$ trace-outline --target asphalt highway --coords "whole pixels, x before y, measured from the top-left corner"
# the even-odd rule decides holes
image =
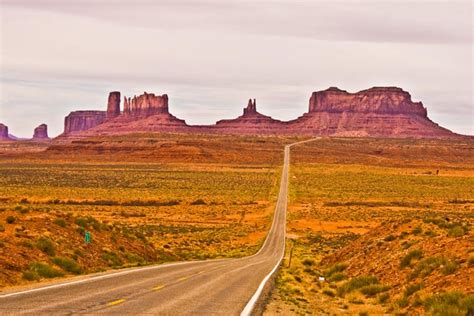
[[[0,292],[0,315],[54,315],[77,314],[105,314],[124,315],[128,314],[173,315],[251,315],[265,285],[278,267],[283,257],[285,249],[285,236],[290,149],[295,143],[284,148],[284,161],[278,198],[271,228],[263,245],[256,255],[235,259],[224,259],[182,262],[143,267],[117,271],[14,292]]]

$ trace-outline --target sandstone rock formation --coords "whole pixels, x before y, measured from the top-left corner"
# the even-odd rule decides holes
[[[165,132],[239,134],[293,135],[369,137],[414,137],[447,138],[460,136],[435,124],[428,118],[426,109],[421,102],[413,102],[409,93],[397,87],[377,87],[353,93],[333,87],[326,90],[313,92],[309,101],[309,111],[294,121],[283,122],[257,112],[255,99],[250,99],[242,115],[234,119],[220,120],[215,125],[191,126],[169,113],[168,97],[166,94],[160,95],[145,92],[141,95],[123,99],[123,112],[120,112],[120,92],[116,91],[109,94],[107,111],[80,111],[72,112],[66,117],[63,137],[85,137],[97,135],[111,135],[142,132]]]
[[[348,93],[347,91],[341,90],[335,87],[332,87],[323,91],[313,92],[309,102],[309,112],[321,112],[340,113],[345,112],[368,113],[393,114],[412,114],[426,117],[428,113],[421,102],[412,102],[410,94],[397,87],[376,87],[355,93]]]
[[[107,109],[107,119],[111,119],[120,115],[120,104],[121,96],[120,92],[116,91],[109,93]]]
[[[8,126],[4,125],[5,124],[0,123],[0,140],[7,140],[9,139],[8,132]]]
[[[243,115],[235,119],[225,120],[221,120],[216,123],[215,128],[226,131],[236,133],[246,133],[244,134],[254,133],[258,134],[259,132],[266,133],[278,133],[278,131],[282,131],[286,128],[284,122],[277,120],[259,113],[256,108],[256,100],[249,99],[247,107],[243,111]]]
[[[123,111],[125,115],[131,115],[137,117],[146,117],[157,114],[169,113],[168,106],[168,97],[166,94],[159,96],[155,96],[153,93],[149,94],[145,91],[144,94],[130,98],[124,97],[124,111]]]
[[[309,112],[296,120],[290,122],[289,126],[303,134],[359,137],[364,136],[387,137],[429,137],[433,138],[444,137],[452,137],[456,135],[450,131],[439,126],[427,118],[427,111],[420,102],[412,102],[410,94],[402,89],[393,87],[382,88],[378,87],[354,93],[350,93],[333,87],[323,91],[313,92],[309,102]]]
[[[46,124],[42,124],[40,125],[34,129],[33,140],[49,140],[48,134],[47,131],[47,126]]]
[[[65,119],[64,132],[66,135],[79,132],[84,131],[103,123],[106,119],[106,111],[74,111],[69,114]]]

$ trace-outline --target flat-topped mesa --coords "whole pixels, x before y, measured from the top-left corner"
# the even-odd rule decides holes
[[[147,117],[152,115],[161,114],[169,114],[168,105],[168,96],[165,94],[158,96],[152,93],[151,94],[144,92],[144,94],[130,98],[124,97],[124,109],[123,113],[126,115],[141,117]]]
[[[47,140],[49,139],[47,129],[47,125],[45,124],[40,124],[39,126],[34,129],[33,140]]]
[[[106,121],[106,111],[73,111],[69,115],[65,117],[64,134],[69,134],[87,130],[100,124]]]
[[[333,87],[326,90],[313,92],[309,102],[309,112],[327,112],[338,113],[345,112],[368,113],[391,114],[401,114],[418,115],[423,117],[427,117],[427,111],[421,102],[412,102],[410,94],[398,87],[376,87],[354,93],[350,93],[346,91]]]
[[[120,115],[120,106],[121,96],[120,92],[116,91],[114,91],[109,93],[107,109],[107,119],[111,119]]]
[[[8,126],[4,125],[5,124],[0,123],[0,140],[5,140],[9,139],[8,132]]]
[[[257,114],[256,105],[256,99],[249,99],[247,107],[243,109],[243,116],[251,115],[253,114]]]

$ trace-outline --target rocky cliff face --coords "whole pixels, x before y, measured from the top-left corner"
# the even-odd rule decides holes
[[[106,119],[106,111],[74,111],[69,114],[65,119],[64,134],[69,134],[84,131],[103,123]]]
[[[47,130],[47,126],[46,124],[42,124],[40,125],[34,129],[33,140],[47,140],[49,139]]]
[[[120,100],[121,96],[120,92],[116,91],[109,93],[107,108],[107,119],[111,119],[120,115]]]
[[[309,111],[297,120],[290,122],[291,128],[305,134],[309,133],[313,135],[344,136],[357,137],[361,136],[390,137],[451,137],[456,135],[452,132],[439,126],[427,118],[427,111],[421,102],[413,102],[409,93],[399,88],[393,87],[377,87],[354,93],[349,93],[334,87],[323,91],[313,92],[309,102]]]
[[[243,115],[242,115],[235,119],[225,120],[221,120],[216,123],[215,127],[219,128],[220,130],[224,129],[228,129],[230,131],[238,133],[256,133],[260,130],[266,133],[273,131],[276,131],[283,128],[284,123],[278,120],[273,119],[269,116],[264,115],[258,112],[256,106],[256,99],[249,99],[247,107],[243,109]]]
[[[8,127],[5,125],[1,123],[0,124],[0,140],[7,140],[9,139],[8,132]]]
[[[124,97],[124,114],[137,117],[147,117],[152,115],[161,114],[165,114],[169,113],[168,106],[168,97],[166,94],[159,96],[155,96],[152,92],[151,94],[144,92],[144,94],[130,98]]]
[[[398,114],[409,114],[418,115],[423,117],[427,117],[427,113],[426,109],[421,102],[412,102],[410,94],[402,89],[394,87],[376,87],[355,93],[350,93],[349,92],[333,87],[323,91],[313,92],[309,102],[309,112],[319,112],[340,113],[344,112],[361,113]]]
[[[124,97],[124,110],[120,113],[120,92],[110,92],[106,111],[74,111],[65,118],[65,136],[72,134],[81,136],[110,135],[143,132],[223,133],[234,134],[316,135],[339,136],[406,137],[422,137],[439,138],[460,136],[433,123],[427,116],[427,111],[421,102],[413,102],[409,93],[397,87],[376,87],[354,93],[350,93],[336,88],[313,92],[309,101],[309,111],[298,119],[286,122],[276,120],[257,111],[256,100],[250,99],[242,115],[234,119],[220,120],[215,125],[199,126],[191,126],[169,113],[168,96],[147,93],[131,98]]]

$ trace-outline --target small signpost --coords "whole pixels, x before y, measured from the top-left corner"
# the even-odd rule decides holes
[[[91,233],[88,231],[86,231],[85,234],[85,243],[87,244],[91,243]]]

